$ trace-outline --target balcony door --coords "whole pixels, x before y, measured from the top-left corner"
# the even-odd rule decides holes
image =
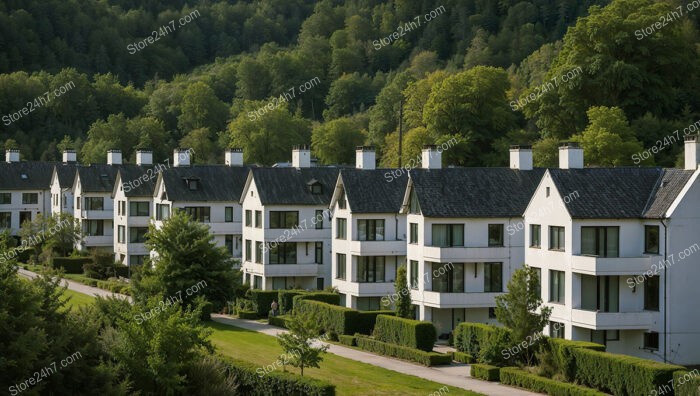
[[[590,311],[605,312],[619,312],[619,276],[599,276],[581,275],[581,309]]]
[[[619,227],[581,227],[581,254],[602,257],[619,257]]]

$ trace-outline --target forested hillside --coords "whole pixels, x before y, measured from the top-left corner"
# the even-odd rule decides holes
[[[291,145],[311,143],[314,154],[324,163],[353,163],[355,145],[372,144],[378,148],[383,166],[398,165],[398,127],[403,124],[403,159],[416,157],[422,144],[459,141],[444,154],[446,165],[505,165],[509,143],[534,143],[537,165],[553,165],[559,141],[579,140],[586,150],[586,162],[592,166],[634,165],[634,155],[674,132],[696,122],[700,105],[696,27],[700,10],[688,10],[686,3],[643,0],[586,1],[564,0],[373,1],[369,0],[267,0],[249,1],[15,0],[0,2],[0,138],[7,148],[20,148],[25,159],[57,159],[62,148],[77,148],[83,162],[104,162],[106,149],[120,148],[130,160],[136,148],[153,148],[158,160],[166,158],[174,147],[193,147],[196,162],[221,162],[225,147],[244,147],[246,161],[263,164],[289,160]],[[669,145],[641,164],[674,165],[683,143]],[[644,30],[681,5],[683,14],[651,33]]]

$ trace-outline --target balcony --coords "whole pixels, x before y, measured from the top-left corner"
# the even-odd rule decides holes
[[[574,326],[586,328],[594,330],[646,330],[650,329],[659,313],[650,311],[634,312],[605,312],[591,311],[579,309],[571,309],[571,322]]]
[[[369,241],[360,241],[354,240],[349,242],[350,252],[351,255],[364,256],[389,256],[406,255],[407,246],[406,245],[406,241],[402,240]]]
[[[436,262],[471,262],[494,261],[503,261],[509,258],[507,247],[446,247],[424,246],[422,255],[425,260]]]
[[[392,294],[394,291],[394,282],[388,282],[366,283],[362,283],[333,279],[333,285],[338,287],[341,293],[344,293],[355,296],[360,297],[384,296]]]
[[[86,247],[104,247],[113,246],[114,242],[114,235],[104,235],[100,236],[84,236],[82,245]]]
[[[215,235],[225,235],[230,234],[237,235],[241,235],[242,231],[242,227],[241,222],[212,222],[208,223],[203,223],[210,227],[210,232]]]
[[[277,241],[278,243],[285,242],[313,242],[327,240],[331,238],[331,228],[317,229],[312,227],[314,226],[309,224],[305,230],[303,226],[292,229],[265,229],[265,241],[270,242]]]
[[[572,271],[579,273],[598,276],[609,275],[640,275],[651,269],[651,265],[659,260],[663,260],[661,256],[629,257],[605,257],[581,255],[571,255],[571,265]]]
[[[464,293],[446,293],[427,291],[411,290],[411,299],[416,303],[422,303],[427,306],[438,308],[483,308],[495,306],[495,297],[503,293],[468,292]]]
[[[267,277],[316,277],[324,274],[324,269],[323,265],[315,264],[272,264],[246,263],[245,266],[252,272],[256,274],[260,274]]]
[[[110,209],[111,210],[76,210],[76,214],[82,219],[99,220],[112,220],[114,216],[114,212]]]

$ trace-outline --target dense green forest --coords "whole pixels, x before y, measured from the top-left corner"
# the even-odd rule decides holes
[[[600,1],[550,0],[422,0],[333,0],[167,1],[101,0],[7,0],[0,3],[0,140],[8,148],[20,148],[25,159],[57,160],[63,148],[76,148],[82,162],[105,162],[107,149],[118,148],[131,160],[137,148],[153,148],[157,160],[164,160],[175,147],[193,147],[196,162],[221,162],[225,147],[244,147],[246,162],[264,164],[289,160],[292,144],[309,144],[322,163],[353,163],[355,145],[375,144],[384,167],[398,165],[399,125],[403,128],[403,159],[415,157],[423,144],[457,141],[444,155],[445,165],[483,166],[506,165],[509,143],[534,144],[536,165],[554,166],[558,142],[569,140],[582,142],[588,166],[638,165],[633,154],[654,146],[661,140],[696,123],[700,106],[697,27],[700,11],[681,1],[626,0]],[[671,143],[640,164],[672,166],[678,162],[683,143]],[[666,16],[680,6],[683,13],[678,18]],[[661,28],[647,29],[662,19],[667,21]]]

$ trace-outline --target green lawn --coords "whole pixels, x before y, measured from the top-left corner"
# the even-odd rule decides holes
[[[77,309],[78,307],[92,303],[95,299],[94,297],[81,293],[70,290],[65,290],[64,295],[69,300],[67,306],[72,310]]]

